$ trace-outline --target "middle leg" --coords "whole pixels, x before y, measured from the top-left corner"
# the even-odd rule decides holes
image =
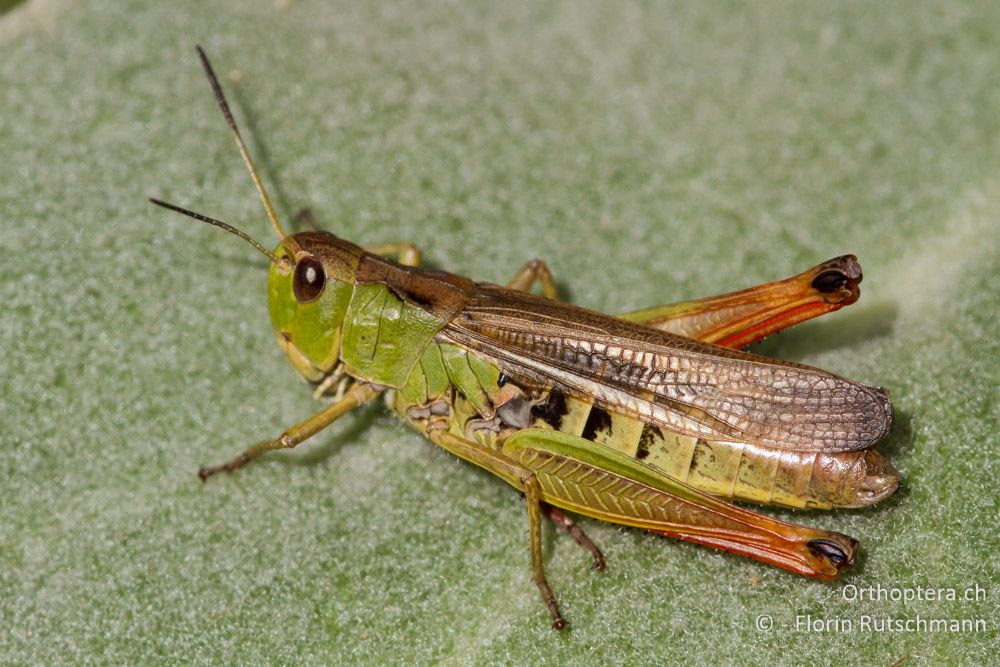
[[[508,284],[509,288],[520,291],[529,291],[536,282],[540,282],[544,296],[550,299],[558,300],[558,292],[551,273],[545,262],[539,259],[532,259],[525,264]]]
[[[365,246],[364,249],[372,254],[381,255],[395,255],[401,265],[415,267],[419,266],[422,255],[421,249],[415,244],[403,242],[392,242]]]
[[[555,629],[562,629],[567,625],[558,608],[558,604],[545,575],[542,550],[541,527],[541,517],[542,509],[545,505],[542,500],[542,491],[534,472],[498,452],[492,450],[443,430],[434,430],[427,434],[432,441],[459,457],[477,465],[498,476],[525,494],[528,516],[530,549],[533,577],[545,604],[549,611]]]

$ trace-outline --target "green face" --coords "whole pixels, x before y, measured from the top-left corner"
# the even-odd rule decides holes
[[[335,367],[339,356],[341,335],[344,316],[352,295],[353,284],[334,278],[320,257],[292,243],[293,251],[289,250],[284,242],[274,252],[278,261],[270,265],[268,281],[268,299],[270,316],[279,345],[287,353],[292,364],[302,377],[311,382],[318,382]]]

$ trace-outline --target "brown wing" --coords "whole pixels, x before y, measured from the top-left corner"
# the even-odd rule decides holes
[[[886,434],[892,422],[892,410],[888,393],[808,366],[785,362],[679,337],[582,308],[491,285],[478,285],[472,298],[439,335],[484,355],[510,376],[552,385],[574,396],[593,397],[607,409],[639,417],[673,431],[696,437],[739,441],[780,448],[810,451],[846,451],[866,448]]]

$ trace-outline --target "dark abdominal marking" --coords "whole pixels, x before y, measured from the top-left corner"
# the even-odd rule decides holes
[[[612,425],[611,415],[608,412],[594,405],[591,410],[582,433],[582,438],[590,440],[594,440],[598,432],[607,431],[610,436]]]
[[[709,443],[705,440],[699,437],[696,441],[696,446],[692,454],[692,457],[690,465],[690,471],[695,472],[698,467],[705,462],[702,460],[706,457],[713,459],[715,459],[711,452]],[[705,447],[709,447],[708,451],[706,451]]]
[[[657,427],[646,423],[643,427],[637,447],[636,458],[640,460],[644,459],[650,455],[650,449],[656,438],[662,438],[662,431]]]
[[[534,405],[531,409],[531,416],[542,421],[557,430],[561,428],[562,420],[568,411],[565,395],[552,391],[545,402],[540,404]]]

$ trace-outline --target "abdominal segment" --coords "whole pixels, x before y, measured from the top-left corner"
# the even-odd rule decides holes
[[[551,392],[545,400],[536,404],[531,411],[535,426],[552,428],[588,439],[632,457],[692,486],[718,497],[801,508],[864,507],[888,497],[899,485],[898,473],[882,455],[871,449],[849,452],[807,452],[779,449],[737,442],[713,441],[676,434],[627,416],[609,412],[589,402]]]

